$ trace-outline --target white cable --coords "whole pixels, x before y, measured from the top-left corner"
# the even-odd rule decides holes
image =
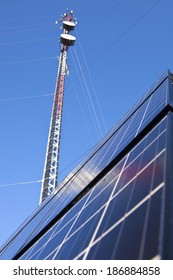
[[[52,15],[48,16],[43,16],[28,18],[22,18],[18,19],[8,20],[0,21],[0,24],[4,23],[17,22],[22,21],[26,21],[30,20],[33,21],[35,19],[48,18],[57,17],[57,15]]]
[[[92,77],[91,78],[91,74],[88,67],[84,53],[82,47],[79,37],[79,35],[77,33],[78,32],[76,32],[78,40],[80,49],[83,57],[84,61],[87,71],[92,87],[93,91],[98,107],[101,117],[102,121],[103,121],[103,125],[106,132],[109,130],[107,128],[106,125],[102,111],[99,101],[95,88]]]
[[[49,94],[39,95],[31,96],[27,96],[17,97],[4,99],[0,99],[0,102],[17,101],[20,100],[29,99],[43,97],[52,96],[55,94],[53,93]]]
[[[15,64],[22,63],[35,62],[39,61],[50,60],[57,59],[57,57],[48,57],[50,58],[45,58],[35,59],[31,59],[19,61],[7,62],[0,63],[0,66],[7,65]]]
[[[19,185],[23,185],[36,183],[40,183],[44,180],[41,179],[40,180],[36,180],[23,182],[10,183],[4,184],[0,184],[0,187],[14,186]],[[72,162],[62,169],[59,173],[60,174],[62,173],[71,166],[77,161],[78,161],[89,153],[93,147],[91,148],[90,148],[84,153],[78,157]],[[47,177],[46,179],[48,179]]]
[[[94,106],[89,90],[84,74],[82,69],[81,64],[76,51],[74,47],[74,51],[79,67],[79,68],[81,72],[84,83],[88,97],[89,101],[91,105],[91,107],[93,111],[95,118],[100,134],[101,137],[103,137],[103,135],[99,122]]]
[[[35,180],[37,181],[33,181],[21,182],[13,183],[5,184],[1,184],[0,187],[14,186],[17,185],[23,185],[37,183],[39,183],[43,180]]]
[[[73,62],[78,76],[82,89],[82,90],[84,94],[85,99],[90,113],[94,126],[95,127],[98,138],[99,139],[100,139],[100,135],[98,131],[97,125],[96,125],[94,117],[92,112],[91,109],[89,102],[86,96],[84,86],[82,81],[81,76],[79,72],[78,68],[76,64],[76,62],[73,56],[72,51],[71,53]]]
[[[110,51],[111,48],[123,38],[127,34],[141,21],[158,5],[161,1],[162,0],[159,0],[154,4],[141,16],[134,21],[135,22],[131,24],[120,36],[111,42],[112,43],[107,46],[109,47],[107,47],[99,54],[98,55],[93,61],[90,65],[90,66],[94,64],[98,60],[109,51]]]
[[[28,25],[24,26],[23,23],[21,27],[21,25],[19,26],[10,26],[6,27],[6,26],[4,27],[0,26],[0,32],[3,31],[7,31],[9,30],[13,32],[13,29],[15,33],[16,30],[27,31],[29,30],[27,29],[28,27],[30,31],[30,29],[40,28],[40,27],[44,28],[45,26],[52,25],[52,23],[43,23],[41,24]],[[6,34],[5,32],[4,34]]]
[[[18,44],[23,43],[34,42],[46,40],[52,39],[56,39],[57,41],[57,37],[44,37],[46,38],[32,39],[28,40],[18,41],[6,42],[0,43],[0,46],[7,45]]]
[[[119,2],[118,3],[114,3],[116,4],[112,6],[114,7],[111,7],[109,11],[104,15],[100,18],[101,17],[97,17],[99,20],[93,25],[92,26],[83,37],[84,38],[85,38],[93,32],[96,27],[102,25],[100,24],[105,24],[105,17],[106,19],[109,15],[110,16],[111,13],[114,13],[114,10],[120,5],[122,1],[125,1],[123,0],[119,0]],[[114,15],[113,15],[114,17],[116,16]]]
[[[86,116],[82,108],[82,105],[78,95],[77,90],[74,84],[72,77],[70,75],[72,85],[74,90],[75,95],[79,105],[80,110],[86,126],[88,131],[88,133],[90,137],[91,140],[92,138],[92,134],[90,130],[90,126],[88,124],[88,120],[87,122]]]

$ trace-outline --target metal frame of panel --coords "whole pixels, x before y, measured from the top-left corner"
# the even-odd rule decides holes
[[[163,217],[164,221],[163,234],[162,255],[162,259],[173,259],[173,169],[172,171],[173,165],[173,108],[168,114],[168,125],[167,142],[166,163],[166,174],[165,178],[166,186],[165,191],[164,212],[163,210],[164,215]],[[170,86],[169,93],[169,97],[170,103],[172,106],[173,98],[173,86],[169,85]]]

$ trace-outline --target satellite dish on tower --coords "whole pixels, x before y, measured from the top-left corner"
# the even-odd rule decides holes
[[[69,34],[61,34],[60,38],[60,42],[64,45],[66,46],[70,46],[74,45],[74,43],[76,39],[77,38]]]
[[[63,28],[68,31],[74,30],[74,29],[76,25],[74,22],[67,21],[63,21]]]

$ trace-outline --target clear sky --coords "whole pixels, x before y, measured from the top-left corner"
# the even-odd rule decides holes
[[[68,58],[68,65],[70,73],[66,80],[60,163],[60,177],[61,181],[76,164],[84,153],[90,150],[106,133],[147,90],[167,68],[173,71],[173,37],[172,33],[173,19],[172,15],[173,7],[173,0],[82,0],[69,0],[65,1],[49,0],[14,0],[0,0],[0,131],[1,135],[0,140],[0,244],[5,240],[38,205],[46,150],[58,62],[60,29],[55,23],[67,7],[73,10],[78,20],[78,24],[74,33],[77,38],[75,47],[69,49]]]

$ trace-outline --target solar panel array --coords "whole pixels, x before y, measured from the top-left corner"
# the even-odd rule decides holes
[[[167,118],[163,120],[151,131],[131,150],[126,153],[106,175],[104,169],[109,166],[132,141],[137,138],[150,122],[164,110],[168,103],[169,74],[168,71],[126,115],[97,146],[93,152],[76,168],[60,186],[54,195],[47,199],[21,227],[5,245],[2,249],[0,259],[12,259],[35,238],[40,237],[31,248],[22,255],[20,259],[124,259],[134,259],[151,258],[160,254],[159,244],[160,232],[162,224],[161,217],[161,210],[163,206],[164,178],[164,166],[166,146],[166,138]],[[60,215],[68,205],[98,177],[102,171],[103,175],[92,189],[84,195],[82,199],[73,206],[64,216]],[[47,225],[47,232],[39,237],[39,233],[44,229]],[[135,240],[127,246],[130,236]],[[49,229],[49,225],[54,219],[56,223]],[[151,223],[153,216],[155,222]],[[134,229],[134,223],[138,225]],[[150,248],[148,253],[146,248]]]
[[[61,219],[22,256],[21,259],[114,259],[131,258],[135,259],[142,258],[151,258],[159,254],[159,230],[161,222],[161,213],[157,210],[162,208],[162,199],[164,188],[164,171],[165,151],[166,129],[166,118],[150,133],[129,153],[88,193]],[[157,232],[157,240],[155,237],[155,232]],[[149,252],[144,248],[150,248]],[[123,253],[126,249],[126,254]]]

